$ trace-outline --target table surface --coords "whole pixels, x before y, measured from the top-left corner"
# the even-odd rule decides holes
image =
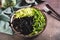
[[[49,15],[45,13],[45,14],[47,18],[47,24],[46,28],[42,34],[37,37],[33,39],[30,39],[31,40],[60,40],[60,22],[54,18]],[[56,12],[60,13],[60,0],[45,0],[48,4],[49,2],[49,4]],[[13,36],[0,33],[0,40],[25,40],[24,38],[18,37],[16,36],[18,35],[13,35]],[[39,7],[43,4],[41,4],[35,7],[40,8],[42,7]],[[25,39],[27,40],[29,40],[29,39]]]

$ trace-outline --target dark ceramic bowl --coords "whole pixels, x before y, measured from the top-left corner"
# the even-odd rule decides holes
[[[45,17],[46,24],[43,29],[43,30],[38,33],[35,35],[31,36],[20,34],[20,32],[17,32],[14,28],[12,22],[14,18],[15,14],[12,15],[11,20],[11,27],[13,30],[15,35],[16,34],[19,36],[27,38],[32,38],[36,37],[42,33],[45,29],[47,24],[47,19],[45,14],[40,10],[34,7],[32,8],[34,8],[42,12],[42,13]]]

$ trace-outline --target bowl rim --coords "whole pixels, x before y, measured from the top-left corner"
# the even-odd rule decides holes
[[[39,9],[35,7],[28,7],[30,8],[34,8],[40,11],[41,11],[41,12],[45,17],[46,25],[45,25],[43,30],[42,30],[37,34],[31,36],[20,34],[20,32],[18,32],[13,28],[12,21],[15,14],[13,14],[10,21],[11,23],[11,27],[14,32],[14,34],[17,34],[19,36],[25,37],[29,38],[27,37],[31,38],[39,35],[43,33],[42,32],[46,29],[47,23],[47,18],[45,14],[43,13],[44,12]],[[20,9],[19,8],[19,10],[20,10]],[[17,9],[17,11],[18,11],[18,10]]]

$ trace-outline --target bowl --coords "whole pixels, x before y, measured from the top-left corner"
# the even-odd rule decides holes
[[[46,15],[40,10],[34,7],[26,7],[26,8],[22,8],[22,9],[17,10],[16,12],[12,15],[12,17],[11,17],[11,27],[13,30],[14,31],[14,34],[17,34],[18,36],[25,37],[25,38],[32,38],[35,37],[41,34],[45,29],[47,24],[47,18],[46,18]],[[33,33],[32,32],[34,32],[33,30],[30,34],[27,35],[21,34],[21,32],[19,32],[14,28],[13,23],[12,23],[14,19],[16,19],[16,18],[20,18],[20,19],[23,18],[23,16],[21,17],[21,14],[20,17],[16,17],[16,12],[18,12],[23,9],[30,8],[31,9],[31,8],[34,9],[35,11],[39,11],[40,15],[38,19],[39,19],[39,20],[41,23],[40,23],[41,25],[40,26],[42,26],[42,27],[39,28],[43,28],[39,30],[39,32],[37,30],[36,33],[33,35]],[[29,16],[28,17],[32,16],[32,15],[30,15],[29,13],[28,14]],[[39,26],[36,27],[37,29]],[[35,12],[34,12],[34,15],[35,15]],[[38,22],[36,21],[37,19],[34,22],[36,21],[36,22]],[[26,16],[24,16],[25,18]],[[42,24],[44,24],[43,26]],[[33,17],[34,18],[35,16]],[[34,25],[36,24],[33,25],[35,27]],[[29,12],[31,12],[29,11]],[[44,19],[42,20],[42,19]],[[16,28],[18,28],[16,27]],[[34,30],[34,28],[33,29]],[[27,11],[27,10],[26,10]],[[37,12],[38,13],[38,12]],[[39,18],[40,18],[40,19]],[[42,21],[42,22],[41,21]],[[44,21],[44,22],[43,22]]]

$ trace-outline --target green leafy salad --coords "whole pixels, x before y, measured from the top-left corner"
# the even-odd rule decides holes
[[[46,24],[46,18],[44,14],[39,10],[35,8],[31,7],[27,7],[29,8],[23,8],[15,12],[15,17],[13,18],[20,18],[18,19],[25,17],[32,17],[33,15],[33,22],[34,22],[32,26],[33,26],[33,32],[30,33],[29,36],[37,35],[39,33],[43,30]]]

